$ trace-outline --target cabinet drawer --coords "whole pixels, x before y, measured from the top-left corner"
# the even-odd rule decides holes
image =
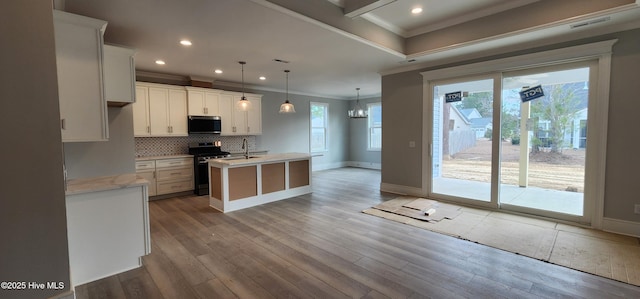
[[[191,179],[193,176],[193,167],[182,167],[184,168],[168,169],[157,169],[157,175],[156,179],[159,181],[177,180],[184,179]]]
[[[193,159],[191,158],[177,158],[175,159],[168,159],[156,160],[156,167],[159,168],[177,167],[180,166],[192,166],[193,164]]]
[[[154,170],[156,166],[155,161],[151,160],[149,161],[137,161],[135,167],[136,167],[136,171],[141,170]]]
[[[158,195],[185,191],[194,190],[194,183],[192,179],[187,179],[182,181],[162,182],[158,182],[157,187],[157,193]]]

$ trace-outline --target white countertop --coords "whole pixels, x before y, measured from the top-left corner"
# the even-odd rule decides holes
[[[164,159],[183,158],[193,158],[193,155],[186,154],[182,154],[180,155],[176,155],[156,156],[137,157],[136,160],[136,161],[140,161],[155,160]]]
[[[110,176],[97,177],[93,178],[74,179],[67,181],[67,186],[66,195],[70,195],[117,189],[132,187],[136,186],[147,185],[149,182],[143,178],[134,174],[125,174]]]
[[[280,154],[256,155],[250,155],[251,159],[246,159],[243,157],[234,157],[231,159],[227,158],[219,159],[215,159],[209,160],[209,165],[214,166],[223,167],[227,166],[248,165],[262,164],[265,163],[294,160],[299,160],[310,159],[312,155],[305,153],[284,153]]]

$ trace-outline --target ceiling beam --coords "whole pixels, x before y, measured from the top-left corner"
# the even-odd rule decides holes
[[[398,0],[344,0],[344,9],[343,9],[345,16],[352,18],[357,17],[388,4]]]

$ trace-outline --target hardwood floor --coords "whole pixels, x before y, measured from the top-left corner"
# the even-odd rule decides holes
[[[580,272],[466,241],[361,213],[365,209],[397,196],[379,192],[380,171],[350,168],[314,172],[312,194],[225,214],[220,213],[209,207],[207,197],[182,197],[150,202],[152,254],[144,257],[144,267],[76,287],[77,298],[640,298],[640,287],[635,286]]]

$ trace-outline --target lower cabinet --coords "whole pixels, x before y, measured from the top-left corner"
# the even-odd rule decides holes
[[[157,193],[156,179],[155,160],[150,160],[148,161],[140,161],[136,162],[136,174],[141,177],[145,179],[149,182],[148,187],[148,196],[155,196]]]
[[[66,197],[67,225],[71,278],[72,287],[136,268],[141,266],[141,257],[150,253],[150,239],[146,185],[69,195]]]
[[[150,160],[141,160],[136,162],[136,174],[143,177],[149,181],[149,196],[164,195],[174,193],[194,190],[193,163],[193,158],[188,157],[184,158],[170,158]]]

